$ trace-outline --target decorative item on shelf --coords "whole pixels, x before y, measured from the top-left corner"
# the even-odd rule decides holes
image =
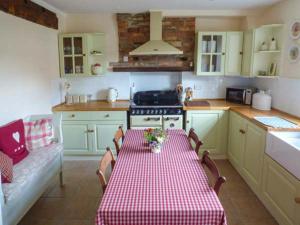
[[[269,76],[275,76],[276,75],[277,65],[276,63],[271,63],[269,69]]]
[[[102,55],[102,52],[101,51],[93,50],[95,51],[91,51],[90,54],[93,55]]]
[[[288,57],[290,62],[293,63],[297,62],[300,58],[300,47],[296,45],[292,45],[289,49],[288,53]]]
[[[271,40],[269,48],[270,51],[274,51],[278,50],[277,47],[277,42],[275,38],[273,37]]]
[[[162,145],[167,138],[167,132],[161,129],[154,129],[150,128],[146,130],[145,129],[144,136],[145,138],[148,143],[150,148],[153,153],[160,153],[161,151]]]
[[[207,53],[208,51],[208,42],[204,40],[202,42],[202,51],[203,53]]]
[[[97,64],[92,65],[92,74],[95,75],[101,75],[103,73],[103,69],[100,63],[95,63]]]
[[[300,20],[295,20],[291,23],[290,28],[290,37],[295,40],[299,39],[300,37]]]
[[[84,73],[83,72],[83,67],[79,65],[77,65],[76,64],[75,69],[76,74]]]
[[[261,76],[267,76],[267,72],[262,70],[260,70],[259,72],[258,70],[258,75]]]
[[[214,40],[212,40],[211,43],[211,52],[214,53],[217,51],[217,47],[216,49],[217,45],[217,42]]]
[[[130,100],[133,100],[135,92],[135,85],[133,82],[130,88]]]
[[[191,101],[192,101],[193,97],[193,89],[190,87],[189,87],[185,89],[185,100],[186,102]]]
[[[260,51],[267,51],[268,50],[268,46],[267,46],[266,42],[264,42],[261,44]]]

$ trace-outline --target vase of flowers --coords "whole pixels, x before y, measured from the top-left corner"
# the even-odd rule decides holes
[[[166,132],[164,130],[160,129],[153,129],[152,128],[145,130],[144,135],[144,136],[148,143],[150,148],[153,153],[159,153],[161,152],[161,148],[164,141],[166,140],[167,136]]]

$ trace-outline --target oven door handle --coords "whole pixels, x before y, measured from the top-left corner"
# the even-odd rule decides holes
[[[177,117],[168,117],[164,118],[165,121],[174,120],[172,121],[177,121],[181,118]]]
[[[148,121],[160,121],[160,117],[156,117],[152,118],[150,117],[148,117],[143,120]]]

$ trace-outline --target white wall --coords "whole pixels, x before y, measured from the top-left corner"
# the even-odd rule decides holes
[[[112,13],[105,13],[101,12],[96,14],[67,14],[64,19],[62,27],[63,27],[62,33],[73,33],[80,32],[78,33],[87,32],[104,32],[106,35],[106,53],[108,62],[118,62],[118,31],[117,26],[116,15]]]
[[[226,87],[235,86],[252,86],[252,80],[248,78],[236,77],[202,77],[198,77],[193,74],[194,73],[188,72],[184,72],[182,75],[182,83],[184,88],[188,87],[192,87],[194,90],[194,98],[215,99],[225,98],[226,96]]]
[[[196,28],[195,26],[196,31],[238,31],[242,30],[243,21],[244,17],[197,17],[196,20]]]
[[[8,14],[0,11],[0,76],[0,88],[1,92],[0,99],[1,104],[0,111],[0,125],[16,119],[24,117],[31,114],[40,114],[51,113],[51,106],[60,100],[52,98],[56,95],[52,85],[52,81],[59,77],[58,51],[57,46],[57,31],[39,25]]]
[[[299,19],[300,1],[296,0],[287,0],[289,1],[284,1],[274,6],[265,12],[263,16],[257,18],[257,24],[283,23],[285,24],[284,39],[283,54],[281,71],[279,79],[274,80],[266,79],[268,80],[258,79],[255,80],[255,85],[260,88],[265,89],[269,89],[272,91],[273,101],[273,107],[281,110],[295,115],[300,116],[300,73],[300,62],[296,63],[290,63],[287,56],[289,47],[293,42],[289,37],[288,33],[288,29],[289,25],[293,19]],[[291,79],[296,78],[298,79]]]

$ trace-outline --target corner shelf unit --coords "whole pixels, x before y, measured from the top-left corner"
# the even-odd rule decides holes
[[[279,69],[281,58],[281,52],[283,44],[283,24],[271,24],[269,25],[264,25],[254,30],[253,35],[253,46],[252,69],[252,76],[257,77],[261,77],[265,78],[266,77],[273,78],[279,75],[280,67]],[[265,42],[269,48],[272,38],[275,38],[277,45],[277,50],[261,50],[262,43]],[[273,62],[277,66],[274,77],[269,74],[270,67]],[[268,75],[264,76],[260,76],[258,72],[263,71]]]
[[[71,78],[74,77],[102,76],[106,73],[107,67],[107,63],[105,55],[105,37],[104,33],[72,33],[70,34],[60,34],[59,37],[60,64],[60,69],[61,77]],[[92,66],[97,63],[101,64],[103,70],[102,74],[94,75],[92,71]]]

